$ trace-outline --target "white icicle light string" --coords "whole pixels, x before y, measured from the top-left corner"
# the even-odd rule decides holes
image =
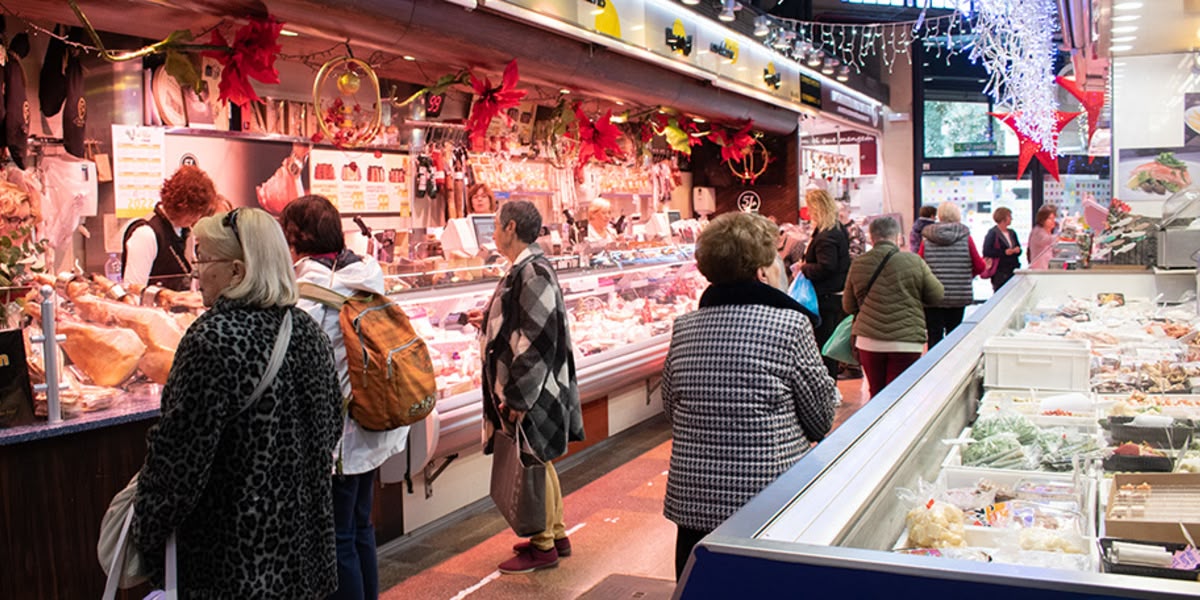
[[[990,76],[983,91],[991,95],[997,106],[1007,106],[1013,114],[1015,128],[1053,155],[1057,154],[1056,118],[1057,104],[1054,70],[1055,49],[1053,39],[1058,23],[1056,6],[1054,0],[976,0],[977,18],[974,32],[978,37],[971,53],[972,60],[980,60]]]
[[[771,16],[772,31],[762,42],[771,47],[777,38],[786,34],[795,36],[795,42],[785,49],[775,48],[778,52],[802,63],[811,52],[819,52],[823,55],[838,58],[841,63],[851,67],[860,74],[869,56],[878,56],[890,74],[900,54],[912,62],[910,47],[918,39],[923,41],[932,58],[949,60],[951,56],[962,52],[966,49],[955,42],[955,37],[969,33],[967,20],[957,11],[950,14],[932,18],[926,17],[911,21],[865,24],[834,24],[790,19]]]

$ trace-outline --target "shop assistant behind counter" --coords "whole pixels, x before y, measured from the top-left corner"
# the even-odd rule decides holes
[[[151,283],[177,291],[189,289],[191,265],[186,256],[186,242],[190,228],[201,218],[214,212],[218,197],[213,182],[203,171],[194,166],[184,165],[165,181],[160,192],[160,202],[155,206],[153,216],[133,221],[126,230],[123,239],[122,276],[125,283],[144,285]]]

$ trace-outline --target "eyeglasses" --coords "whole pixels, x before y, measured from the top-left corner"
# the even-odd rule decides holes
[[[216,263],[233,262],[233,259],[207,259],[205,260],[195,259],[189,262],[192,266],[192,270],[188,274],[189,277],[193,279],[198,279],[200,275],[198,267],[201,265]]]
[[[231,229],[239,246],[241,246],[240,236],[237,225],[237,216],[240,209],[236,208],[226,213],[222,221],[222,225]]]

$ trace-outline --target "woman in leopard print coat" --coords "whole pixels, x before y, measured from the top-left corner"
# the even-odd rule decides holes
[[[161,421],[149,431],[147,460],[140,473],[133,525],[134,543],[151,568],[153,583],[162,586],[166,539],[174,531],[177,538],[178,586],[181,598],[321,598],[337,587],[331,488],[332,452],[340,433],[340,394],[330,342],[313,320],[294,306],[297,298],[291,261],[282,232],[271,217],[258,209],[237,209],[232,217],[214,216],[197,223],[196,277],[208,311],[191,326],[181,341],[162,398]],[[239,412],[264,374],[284,315],[292,314],[293,333],[277,377],[255,405]]]

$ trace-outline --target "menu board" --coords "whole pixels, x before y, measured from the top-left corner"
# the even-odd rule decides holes
[[[646,169],[604,164],[593,163],[590,167],[598,172],[599,191],[603,194],[624,194],[651,195],[653,188],[648,171]]]
[[[366,151],[362,152],[314,148],[309,159],[311,192],[328,197],[342,213],[381,213],[396,214],[403,217],[411,216],[412,196],[412,183],[410,157],[406,154]]]
[[[164,128],[112,125],[114,195],[117,218],[137,218],[150,214],[159,199],[160,190],[166,175],[164,144]]]
[[[498,160],[488,155],[471,155],[470,162],[476,180],[486,183],[494,192],[513,191],[540,193],[549,193],[553,191],[550,184],[549,166],[545,162],[524,160]]]

